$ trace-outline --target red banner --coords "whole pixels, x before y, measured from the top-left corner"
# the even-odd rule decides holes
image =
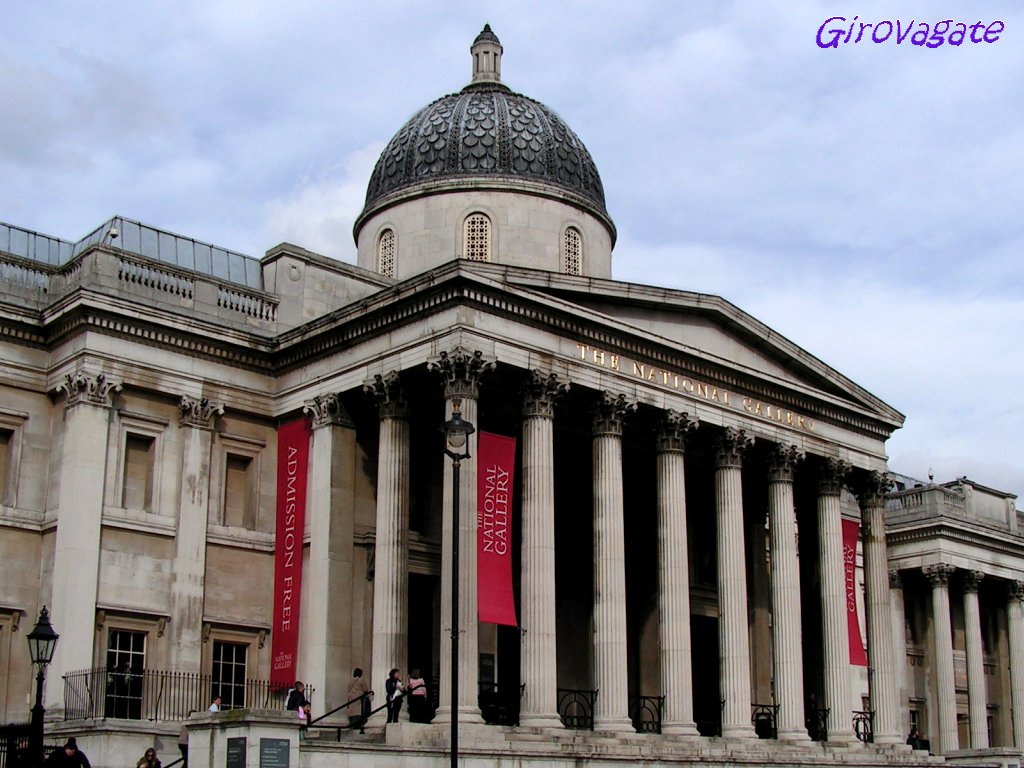
[[[292,687],[296,678],[302,562],[302,548],[305,516],[310,430],[308,419],[302,418],[281,425],[278,430],[278,457],[274,589],[274,612],[272,640],[271,686]]]
[[[850,663],[854,665],[869,666],[860,630],[857,603],[856,556],[859,537],[859,523],[854,520],[842,519],[843,535],[843,553],[845,577],[845,592],[848,623],[849,651]]]
[[[503,625],[518,626],[515,612],[512,575],[511,533],[514,465],[516,442],[514,438],[481,432],[478,441],[478,492],[477,501],[478,557],[478,612],[480,621]]]

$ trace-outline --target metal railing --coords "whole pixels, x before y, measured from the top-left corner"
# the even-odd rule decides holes
[[[852,721],[854,732],[858,740],[864,743],[873,743],[873,724],[874,712],[870,710],[854,711]]]
[[[751,721],[754,727],[756,735],[761,739],[778,739],[778,712],[781,705],[775,704],[755,704],[752,705],[752,712]]]
[[[594,709],[598,694],[598,690],[562,689],[558,689],[558,713],[565,728],[577,730],[594,730]]]
[[[828,724],[830,709],[826,708],[813,708],[807,710],[806,717],[806,724],[809,735],[812,741],[819,741],[824,742],[828,741]]]
[[[112,718],[138,720],[171,721],[187,719],[192,712],[205,711],[215,695],[222,698],[221,710],[248,708],[283,708],[288,691],[265,680],[224,681],[198,673],[152,670],[122,672],[104,669],[93,669],[67,673],[64,677],[64,719]],[[307,687],[306,695],[312,699],[314,689]]]
[[[0,768],[36,768],[31,758],[30,747],[31,723],[11,723],[4,725],[0,725]],[[44,757],[62,748],[59,744],[43,745]]]
[[[342,731],[358,729],[360,733],[365,733],[365,724],[372,715],[386,708],[386,703],[375,709],[371,709],[371,701],[374,694],[372,690],[336,707],[328,712],[312,720],[304,727],[308,729],[317,729],[332,730],[336,731],[336,740],[340,742]],[[320,722],[358,702],[361,715],[355,717],[349,716],[349,722],[347,726],[334,723],[324,723]]]
[[[648,733],[661,734],[665,696],[638,696],[631,699],[629,707],[632,724],[637,733]]]
[[[514,726],[519,725],[519,718],[521,698],[525,688],[525,684],[514,687],[500,686],[496,683],[486,683],[480,682],[478,686],[478,703],[484,720],[487,724]]]

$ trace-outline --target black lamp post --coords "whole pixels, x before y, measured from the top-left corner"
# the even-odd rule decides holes
[[[451,602],[451,729],[450,762],[452,768],[457,768],[458,762],[459,642],[459,564],[460,550],[459,545],[460,465],[462,461],[470,457],[468,436],[475,431],[472,424],[461,417],[461,398],[453,398],[452,403],[453,410],[451,418],[441,427],[446,437],[445,453],[452,461],[452,496],[453,500],[452,521]]]
[[[32,662],[38,669],[36,677],[36,700],[31,712],[30,751],[34,765],[41,765],[43,760],[44,718],[45,710],[42,703],[42,693],[46,666],[51,662],[59,636],[53,629],[50,623],[48,611],[45,605],[41,610],[37,623],[27,637]]]

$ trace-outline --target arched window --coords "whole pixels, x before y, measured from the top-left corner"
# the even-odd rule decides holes
[[[385,229],[380,235],[378,242],[377,253],[378,272],[387,277],[395,277],[396,247],[396,240],[394,230],[390,229]]]
[[[491,223],[488,217],[481,213],[474,213],[467,217],[464,224],[464,234],[463,257],[470,260],[481,261],[491,261]]]
[[[562,261],[564,273],[571,275],[582,275],[582,238],[579,230],[573,227],[567,227],[563,235],[562,252]]]

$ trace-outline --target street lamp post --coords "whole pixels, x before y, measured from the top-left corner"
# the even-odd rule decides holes
[[[468,437],[475,431],[472,423],[462,419],[461,412],[461,398],[452,398],[452,417],[441,427],[446,437],[445,453],[452,461],[452,496],[453,500],[452,519],[451,570],[451,688],[450,696],[451,716],[450,761],[451,768],[457,768],[458,760],[459,646],[459,581],[460,533],[459,529],[460,509],[460,469],[461,461],[470,458]]]
[[[44,718],[45,710],[42,703],[42,695],[46,666],[51,662],[59,635],[55,633],[50,623],[48,610],[45,606],[41,610],[37,623],[27,637],[32,663],[37,667],[35,704],[31,711],[30,752],[33,765],[41,765],[43,760]]]

